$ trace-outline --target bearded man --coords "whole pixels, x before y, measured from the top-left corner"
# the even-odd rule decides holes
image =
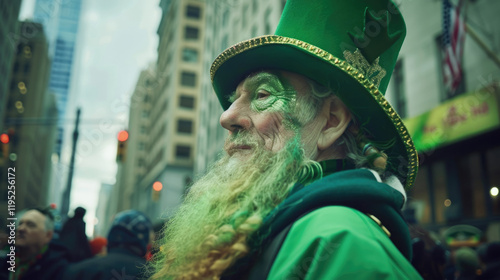
[[[156,255],[154,279],[346,279],[422,279],[410,264],[411,248],[408,230],[400,210],[406,198],[405,189],[413,185],[417,167],[417,155],[404,124],[383,96],[405,35],[405,24],[396,6],[390,0],[359,0],[343,1],[321,0],[288,0],[275,35],[261,36],[238,44],[224,51],[213,63],[211,73],[214,89],[224,110],[219,123],[230,132],[225,145],[225,154],[206,175],[193,185],[183,205],[166,227],[161,252]]]

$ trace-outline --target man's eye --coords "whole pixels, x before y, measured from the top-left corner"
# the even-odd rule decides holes
[[[257,95],[257,99],[264,99],[270,96],[270,93],[266,91],[262,91],[262,90],[258,92]]]

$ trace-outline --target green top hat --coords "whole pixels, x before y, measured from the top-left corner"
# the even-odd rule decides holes
[[[365,131],[369,132],[371,138],[378,142],[383,140],[394,144],[384,151],[389,155],[388,168],[402,179],[407,190],[414,184],[418,163],[418,157],[412,140],[402,120],[385,98],[384,95],[406,32],[405,24],[400,12],[391,0],[288,0],[275,34],[258,37],[239,43],[227,49],[216,58],[211,67],[211,76],[214,89],[223,108],[227,109],[230,105],[228,97],[242,79],[252,72],[263,69],[281,69],[301,74],[321,84],[331,87],[349,108]]]

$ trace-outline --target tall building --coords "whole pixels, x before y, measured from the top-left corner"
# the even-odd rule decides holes
[[[35,4],[33,16],[33,21],[41,24],[44,28],[49,46],[49,58],[54,56],[56,38],[58,34],[57,30],[58,30],[60,3],[62,1],[46,0],[36,0]]]
[[[18,17],[20,10],[21,0],[15,0],[13,1],[0,1],[0,118],[2,118],[5,111],[5,107],[8,96],[7,95],[8,89],[10,85],[10,72],[16,49],[17,44],[22,38],[23,34],[18,32]],[[0,122],[0,132],[4,130]]]
[[[195,174],[200,174],[206,171],[207,167],[217,159],[222,148],[227,131],[220,126],[219,121],[222,109],[218,100],[212,88],[209,71],[212,63],[217,56],[226,48],[241,41],[262,35],[274,34],[286,1],[282,0],[254,0],[250,1],[207,1],[206,12],[205,46],[203,56],[203,72],[201,78],[201,97],[199,103],[200,116],[199,121],[196,159],[194,168]]]
[[[500,216],[500,198],[496,193],[500,184],[500,127],[499,107],[500,93],[498,83],[500,79],[500,68],[483,47],[488,47],[498,59],[500,52],[498,45],[500,38],[500,19],[496,13],[500,8],[500,2],[476,1],[463,1],[462,16],[468,26],[465,36],[462,70],[463,78],[457,96],[451,97],[446,94],[441,68],[445,66],[441,52],[443,12],[442,1],[419,2],[403,0],[400,6],[407,25],[407,36],[403,46],[386,96],[403,118],[413,137],[420,159],[420,166],[415,185],[408,195],[412,198],[409,204],[415,211],[418,221],[426,227],[439,231],[456,224],[467,224],[476,226],[484,232],[497,232],[489,237],[500,241],[500,224],[498,220]]]
[[[62,119],[66,117],[66,110],[71,88],[72,75],[78,34],[82,0],[63,1],[51,0],[37,0],[34,13],[34,20],[43,24],[48,35],[49,43],[49,53],[52,59],[52,66],[50,70],[50,79],[49,88],[55,93],[57,102],[58,112],[58,116]],[[60,125],[58,128],[58,133],[57,140],[54,152],[60,156],[64,134],[64,128]]]
[[[159,3],[162,10],[162,17],[157,32],[159,37],[158,56],[156,67],[156,88],[151,97],[152,108],[149,113],[150,125],[143,128],[150,136],[147,141],[138,143],[138,150],[145,149],[147,154],[145,158],[146,172],[136,188],[141,189],[141,203],[145,203],[151,200],[153,193],[152,186],[154,182],[159,182],[164,185],[159,194],[158,202],[140,205],[141,209],[153,216],[162,215],[167,218],[180,204],[183,196],[191,180],[196,151],[196,145],[202,74],[202,58],[205,34],[205,1],[195,0],[163,0]]]
[[[94,229],[94,236],[100,236],[107,237],[108,232],[114,216],[108,214],[109,203],[113,188],[113,185],[111,184],[102,183],[99,193],[99,200],[96,209],[96,213],[95,215],[97,219],[97,223]]]
[[[146,146],[150,138],[147,132],[154,122],[150,117],[150,113],[154,105],[152,102],[152,97],[156,88],[156,79],[155,64],[151,64],[147,69],[141,71],[133,93],[131,99],[129,116],[128,133],[128,138],[124,143],[121,155],[117,155],[118,170],[112,196],[108,204],[108,217],[116,213],[131,208],[139,209],[152,215],[154,209],[148,209],[148,205],[151,201],[151,195],[146,194],[151,191],[151,187],[143,189],[140,184],[147,172],[147,165],[148,153]],[[143,195],[138,195],[138,193],[146,193]],[[144,203],[140,202],[145,199]]]
[[[176,210],[182,201],[184,195],[192,180],[196,151],[202,72],[202,58],[205,34],[205,1],[195,0],[161,0],[162,17],[157,32],[159,37],[158,56],[156,63],[141,73],[132,96],[129,120],[129,138],[126,145],[126,155],[124,161],[118,165],[117,179],[114,191],[120,195],[113,196],[110,205],[113,213],[130,207],[143,211],[154,220],[166,218]],[[155,191],[152,186],[162,186]]]
[[[50,60],[48,54],[48,46],[41,24],[29,22],[21,22],[20,29],[28,32],[32,32],[33,36],[28,40],[20,42],[17,46],[14,62],[12,69],[6,112],[2,121],[10,139],[8,146],[8,151],[0,161],[2,170],[8,170],[8,168],[15,168],[10,176],[5,172],[0,173],[1,179],[0,184],[2,191],[7,189],[7,176],[15,179],[15,206],[17,211],[30,207],[46,206],[46,199],[49,188],[51,169],[51,154],[55,141],[56,128],[54,122],[46,122],[47,119],[57,119],[57,109],[54,97],[47,88],[49,78]],[[0,204],[6,207],[7,199],[6,194],[1,196]]]

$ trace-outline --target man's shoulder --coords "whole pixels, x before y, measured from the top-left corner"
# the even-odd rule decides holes
[[[310,279],[332,279],[352,277],[359,279],[378,279],[382,277],[386,279],[421,279],[408,261],[391,242],[387,234],[373,218],[355,209],[343,206],[327,206],[315,210],[298,219],[292,226],[275,257],[267,279],[278,279],[293,278],[304,279],[306,274]]]
[[[371,218],[366,214],[353,208],[335,205],[336,206],[327,206],[314,210],[300,218],[292,224],[291,231],[299,229],[307,235],[314,235],[313,239],[324,234],[325,236],[336,235],[362,234],[370,238],[377,237],[390,242],[387,235],[377,223],[376,218]]]
[[[52,241],[49,245],[47,250],[36,262],[32,264],[26,272],[26,279],[55,280],[61,279],[62,274],[67,267],[69,263],[67,259],[67,249],[56,241]]]
[[[371,214],[376,216],[392,234],[391,239],[405,256],[409,256],[410,252],[409,236],[407,227],[401,215],[400,210],[405,198],[398,191],[386,184],[379,181],[375,175],[368,169],[355,169],[338,172],[327,176],[295,191],[269,214],[266,218],[264,224],[256,235],[256,244],[264,244],[270,241],[280,232],[301,218],[316,210],[333,206],[340,206],[344,209],[349,208],[365,214]]]

